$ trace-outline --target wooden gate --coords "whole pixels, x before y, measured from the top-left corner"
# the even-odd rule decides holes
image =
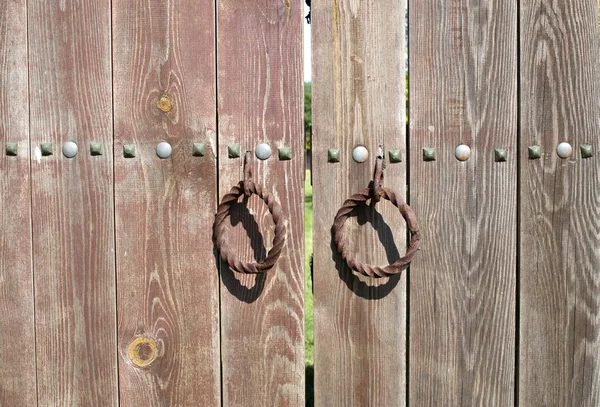
[[[558,406],[600,406],[600,80],[599,3],[595,0],[395,0],[314,0],[312,6],[313,109],[312,168],[314,219],[314,383],[305,375],[304,164],[302,69],[303,2],[286,0],[243,1],[235,0],[7,0],[0,3],[0,406],[300,406],[309,401],[304,388],[314,388],[315,406],[485,405]],[[420,250],[408,269],[384,278],[365,277],[363,266],[396,263],[416,237],[394,205],[395,197],[407,200],[419,224]],[[348,198],[378,181],[376,164],[383,163],[383,186],[393,193],[355,206],[342,228],[333,229],[335,216]],[[273,268],[259,274],[241,274],[242,262],[263,262],[285,229],[285,244]],[[215,216],[227,205],[222,239],[213,239]],[[230,201],[232,187],[241,195],[252,180],[262,193]],[[339,252],[342,243],[354,257],[354,272]]]

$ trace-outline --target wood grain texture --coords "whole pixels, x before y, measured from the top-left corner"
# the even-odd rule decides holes
[[[222,366],[223,406],[304,406],[304,287],[303,180],[304,172],[302,58],[302,30],[303,14],[300,1],[267,0],[259,2],[220,0],[218,4],[218,40],[219,192],[220,198],[243,178],[242,159],[228,159],[228,145],[240,145],[242,152],[254,149],[260,141],[269,143],[273,151],[271,158],[263,162],[253,157],[254,180],[272,193],[281,205],[287,228],[286,244],[276,266],[264,275],[256,276],[242,275],[231,271],[223,264],[221,268]],[[255,195],[232,211],[230,244],[237,248],[241,261],[263,260],[273,240],[273,222],[264,204]],[[292,148],[292,161],[280,161],[277,157],[277,148]]]
[[[426,0],[413,3],[409,9],[410,53],[410,204],[417,213],[423,237],[421,255],[413,262],[410,272],[409,402],[414,405],[450,406],[457,405],[511,406],[514,400],[515,376],[517,177],[517,2],[438,0]],[[455,158],[455,148],[462,143],[470,146],[472,153],[469,161],[461,162]],[[437,148],[437,161],[424,162],[423,147]],[[507,149],[507,162],[495,162],[495,149]]]
[[[212,244],[212,226],[216,205],[216,166],[215,25],[214,2],[209,0],[154,0],[143,2],[113,0],[113,32],[115,115],[115,176],[120,400],[121,406],[219,406],[220,401],[218,272]],[[155,355],[142,354],[142,363],[152,356],[156,359],[146,367],[136,366],[130,358],[130,346],[138,337],[155,341]],[[156,155],[156,146],[164,140],[174,148],[171,157],[163,160]],[[123,151],[124,144],[135,144],[135,158],[124,158]],[[204,157],[192,156],[193,143],[204,143]],[[162,104],[164,111],[159,108],[159,101],[166,95],[170,101]]]
[[[89,153],[89,142],[101,142],[109,152],[112,144],[110,4],[108,0],[79,2],[71,1],[28,1],[30,81],[32,196],[32,209],[37,351],[38,405],[96,405],[109,406],[117,404],[117,392],[114,257],[113,162],[111,154],[92,157]],[[70,139],[79,145],[79,153],[74,159],[67,159],[61,154],[62,144]],[[53,156],[41,156],[40,145],[45,142],[53,142]]]
[[[29,123],[27,49],[27,18],[26,1],[20,0],[0,3],[0,203],[1,207],[0,252],[0,355],[0,406],[34,406],[36,402],[35,345],[32,260],[31,247],[31,211],[28,146],[29,142]],[[5,143],[17,143],[18,156],[5,156]]]
[[[519,403],[525,406],[591,406],[600,404],[600,365],[599,361],[600,289],[600,173],[599,169],[600,131],[598,120],[600,116],[599,42],[597,2],[593,0],[577,0],[561,2],[523,0],[520,7],[521,95],[521,142],[520,213],[520,322]],[[557,144],[565,141],[572,144],[575,152],[570,159],[562,160],[556,154]],[[540,145],[544,154],[540,160],[528,160],[526,152],[530,145]],[[593,144],[594,157],[583,160],[579,149],[582,144]]]
[[[407,271],[400,276],[376,280],[356,276],[346,265],[338,254],[333,243],[331,229],[336,213],[346,198],[368,186],[373,176],[378,145],[383,145],[386,150],[402,150],[403,163],[388,164],[383,185],[405,198],[406,184],[405,90],[405,1],[386,1],[326,0],[312,3],[313,44],[313,143],[314,261],[315,385],[315,406],[399,406],[405,404],[406,375]],[[407,239],[405,224],[397,209],[383,200],[374,207],[363,207],[346,223],[345,237],[360,261],[375,265],[384,265],[394,262],[405,252]],[[352,160],[352,152],[357,145],[365,145],[370,153],[368,161],[360,165]],[[327,163],[328,149],[341,149],[341,163]]]

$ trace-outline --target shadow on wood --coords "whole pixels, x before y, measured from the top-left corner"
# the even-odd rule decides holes
[[[340,278],[353,293],[362,298],[370,300],[377,300],[385,297],[394,289],[400,280],[402,274],[398,274],[388,278],[380,279],[374,279],[357,275],[349,268],[338,252],[335,242],[333,226],[331,232],[331,245],[332,258],[334,261]],[[370,205],[359,205],[351,211],[349,217],[356,217],[358,225],[362,226],[369,223],[377,233],[379,241],[384,244],[387,261],[391,264],[401,257],[394,242],[393,233],[389,226],[387,225],[382,216],[375,208],[373,200]],[[376,280],[387,281],[382,284],[373,284]],[[386,245],[384,242],[392,242]]]

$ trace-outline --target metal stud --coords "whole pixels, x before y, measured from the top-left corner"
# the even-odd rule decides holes
[[[506,149],[502,148],[500,149],[496,149],[495,152],[495,161],[498,162],[506,162],[508,157],[508,153]]]
[[[164,93],[159,99],[157,103],[158,108],[162,111],[166,113],[168,113],[172,108],[172,102],[169,96],[165,94]]]
[[[7,156],[17,156],[18,152],[18,147],[17,143],[13,143],[7,142],[5,145],[5,151]]]
[[[283,148],[278,148],[278,156],[279,160],[284,161],[293,159],[292,158],[292,149],[289,147],[281,147]]]
[[[557,146],[557,150],[556,151],[558,156],[563,159],[566,159],[572,156],[573,152],[572,146],[569,143],[563,142]]]
[[[541,158],[542,153],[541,148],[540,146],[529,146],[528,149],[528,153],[529,159],[537,159]]]
[[[402,162],[402,159],[401,150],[390,150],[389,153],[389,159],[390,163],[398,163]]]
[[[90,154],[93,156],[100,156],[103,154],[103,150],[102,143],[90,143]]]
[[[62,152],[64,156],[68,158],[72,158],[76,156],[78,152],[78,147],[76,143],[72,141],[68,141],[63,144]]]
[[[198,157],[203,157],[205,153],[205,145],[202,143],[193,143],[193,148],[192,155]]]
[[[165,159],[170,157],[172,153],[172,147],[169,143],[165,142],[162,142],[157,145],[156,152],[157,156],[162,159]]]
[[[437,157],[436,150],[435,148],[424,147],[426,148],[423,148],[423,160],[426,161],[436,161],[436,155]]]
[[[241,149],[239,145],[231,145],[233,146],[228,146],[228,156],[230,159],[235,158],[239,158],[241,155]]]
[[[463,144],[456,147],[455,154],[456,158],[460,161],[466,161],[470,158],[471,152],[471,148],[468,146]]]
[[[123,146],[123,156],[126,158],[134,158],[136,155],[136,149],[134,144],[127,144]]]
[[[265,143],[259,143],[255,150],[255,154],[257,158],[261,160],[265,160],[269,158],[272,154],[272,150],[269,144]]]
[[[53,150],[52,143],[50,142],[45,142],[47,143],[42,143],[40,144],[40,148],[42,156],[49,156],[53,154]]]
[[[336,163],[340,162],[340,150],[338,149],[329,149],[328,152],[328,162],[332,163]]]
[[[593,146],[590,144],[584,144],[580,146],[581,153],[581,157],[585,159],[590,158],[593,156]]]

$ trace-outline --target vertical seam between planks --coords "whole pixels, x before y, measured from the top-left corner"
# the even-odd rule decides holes
[[[26,26],[27,71],[27,96],[28,104],[27,108],[28,112],[28,161],[29,189],[30,211],[29,215],[30,225],[30,260],[31,264],[32,288],[33,327],[34,339],[34,353],[33,358],[35,377],[36,401],[36,406],[39,405],[38,374],[37,365],[37,335],[36,312],[35,281],[34,243],[33,236],[33,183],[32,179],[31,128],[31,110],[30,106],[31,94],[31,86],[30,82],[31,78],[30,71],[29,44],[29,1],[25,0]]]
[[[111,108],[112,132],[111,137],[112,143],[111,147],[112,157],[112,181],[113,209],[113,236],[114,258],[114,270],[113,274],[114,296],[114,303],[115,311],[114,315],[115,337],[115,355],[116,391],[116,396],[117,406],[120,406],[119,352],[118,316],[118,309],[117,262],[118,256],[117,247],[117,231],[116,216],[117,212],[116,205],[115,170],[115,153],[114,149],[115,131],[115,108],[114,75],[114,60],[113,55],[114,51],[113,34],[113,0],[109,0],[110,14],[110,56],[111,94],[112,110]]]
[[[516,74],[516,97],[517,101],[516,124],[517,167],[516,182],[517,180],[516,197],[516,249],[515,278],[516,282],[515,287],[515,357],[514,380],[514,405],[519,406],[519,373],[520,351],[520,246],[521,240],[520,236],[521,214],[521,160],[522,156],[521,151],[521,62],[520,36],[521,28],[520,21],[521,13],[520,4],[520,0],[516,0],[516,61],[517,65]]]
[[[220,199],[219,168],[220,170],[219,149],[220,145],[219,140],[220,136],[219,117],[219,86],[218,63],[218,0],[214,0],[214,22],[213,26],[214,34],[214,68],[215,88],[214,92],[215,102],[215,111],[214,109],[216,130],[215,139],[216,146],[215,163],[216,204],[218,206]],[[222,283],[221,278],[221,260],[219,251],[215,249],[216,263],[216,270],[218,277],[218,314],[219,348],[219,393],[220,406],[223,407],[224,403],[223,378],[222,337],[222,304],[221,287]]]
[[[411,0],[406,0],[405,19],[404,23],[405,29],[405,45],[404,49],[405,55],[406,72],[404,74],[405,78],[403,91],[405,102],[405,109],[406,113],[404,118],[405,122],[405,142],[406,160],[405,169],[406,173],[405,177],[406,181],[406,203],[410,205],[410,147],[410,101],[408,96],[407,87],[410,83],[410,46],[409,41],[410,35],[409,24],[410,16],[409,9]],[[406,328],[405,353],[406,351],[405,384],[405,405],[408,406],[410,397],[410,303],[410,268],[410,264],[406,271],[407,280],[406,287],[406,319],[405,324]],[[407,230],[406,239],[406,248],[410,243],[410,238]]]

